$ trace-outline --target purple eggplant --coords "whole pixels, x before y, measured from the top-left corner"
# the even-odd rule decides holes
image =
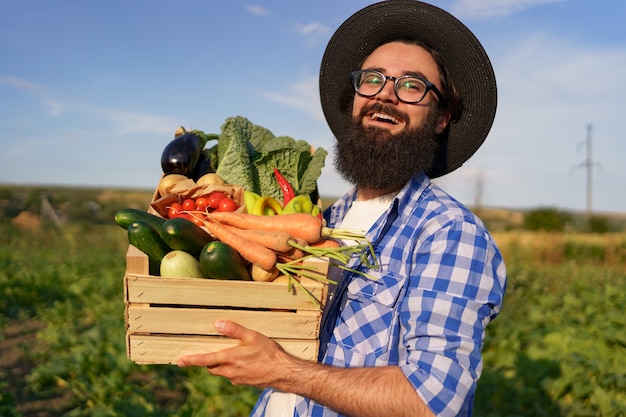
[[[202,132],[198,131],[190,131],[176,137],[164,148],[161,158],[161,166],[164,174],[180,174],[188,177],[192,177],[202,154],[209,137]],[[211,138],[217,138],[217,135],[211,135]]]

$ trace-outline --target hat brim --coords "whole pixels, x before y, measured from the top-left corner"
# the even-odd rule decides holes
[[[444,175],[458,168],[472,156],[486,139],[494,120],[497,106],[497,89],[495,75],[490,61],[483,47],[471,31],[455,17],[440,8],[414,0],[388,0],[366,7],[348,18],[337,30],[329,41],[322,60],[319,83],[322,108],[328,124],[335,136],[342,136],[351,122],[351,110],[345,107],[345,91],[351,89],[349,75],[378,46],[400,38],[411,38],[419,40],[438,52],[462,98],[464,109],[460,119],[451,125],[447,139],[440,143],[433,167],[427,173],[432,179]]]

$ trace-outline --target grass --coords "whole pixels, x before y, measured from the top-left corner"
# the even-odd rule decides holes
[[[7,218],[0,218],[0,397],[0,415],[9,417],[90,416],[246,416],[254,403],[259,391],[246,387],[235,387],[226,380],[210,376],[203,369],[180,369],[174,366],[139,366],[126,359],[124,329],[123,279],[127,241],[124,231],[108,222],[114,209],[128,206],[122,196],[108,191],[104,199],[95,192],[91,197],[72,192],[75,211],[88,216],[92,212],[81,207],[78,201],[98,201],[101,207],[95,223],[85,220],[65,227],[62,232],[49,228],[26,231],[14,227]],[[494,233],[507,262],[509,284],[502,313],[488,328],[484,354],[484,368],[476,396],[475,415],[480,417],[553,416],[626,416],[626,289],[626,234],[535,233],[511,231]],[[142,207],[151,194],[132,193],[133,206]]]

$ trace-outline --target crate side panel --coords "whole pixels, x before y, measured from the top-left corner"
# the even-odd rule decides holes
[[[129,334],[128,355],[129,359],[139,364],[175,364],[179,358],[186,355],[195,354],[209,353],[235,346],[239,344],[239,340],[222,337],[207,336],[203,337],[199,336],[179,337],[147,335],[139,335]],[[273,339],[289,353],[304,360],[317,360],[318,341],[314,340],[284,339]]]
[[[320,312],[310,311],[295,312],[285,311],[227,310],[223,309],[183,308],[137,306],[130,304],[128,308],[128,328],[131,333],[155,334],[194,335],[221,335],[214,328],[215,321],[219,319],[227,319],[272,338],[315,339],[319,335]]]
[[[319,310],[322,302],[325,298],[325,286],[315,282],[308,286],[307,290],[321,304],[315,304],[306,292],[295,287],[289,292],[286,285],[269,282],[240,281],[185,278],[165,278],[133,274],[128,273],[127,278],[128,302],[136,303],[237,307],[247,308],[302,309]]]

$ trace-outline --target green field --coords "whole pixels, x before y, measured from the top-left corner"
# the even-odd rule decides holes
[[[0,218],[0,416],[246,416],[259,395],[255,389],[233,386],[226,380],[209,376],[203,369],[180,369],[174,366],[139,366],[127,360],[124,342],[123,293],[124,256],[127,246],[125,231],[112,223],[112,212],[127,206],[146,207],[150,193],[99,191],[47,191],[53,206],[64,206],[64,225],[59,230],[45,222],[39,226],[36,216],[17,225],[12,221],[17,215],[15,195],[0,191],[3,214]],[[626,416],[626,233],[591,234],[526,232],[518,230],[494,233],[506,259],[509,272],[509,286],[502,315],[489,327],[484,351],[485,365],[476,398],[476,417],[547,416]],[[37,214],[42,190],[35,190],[18,198],[20,207]]]

